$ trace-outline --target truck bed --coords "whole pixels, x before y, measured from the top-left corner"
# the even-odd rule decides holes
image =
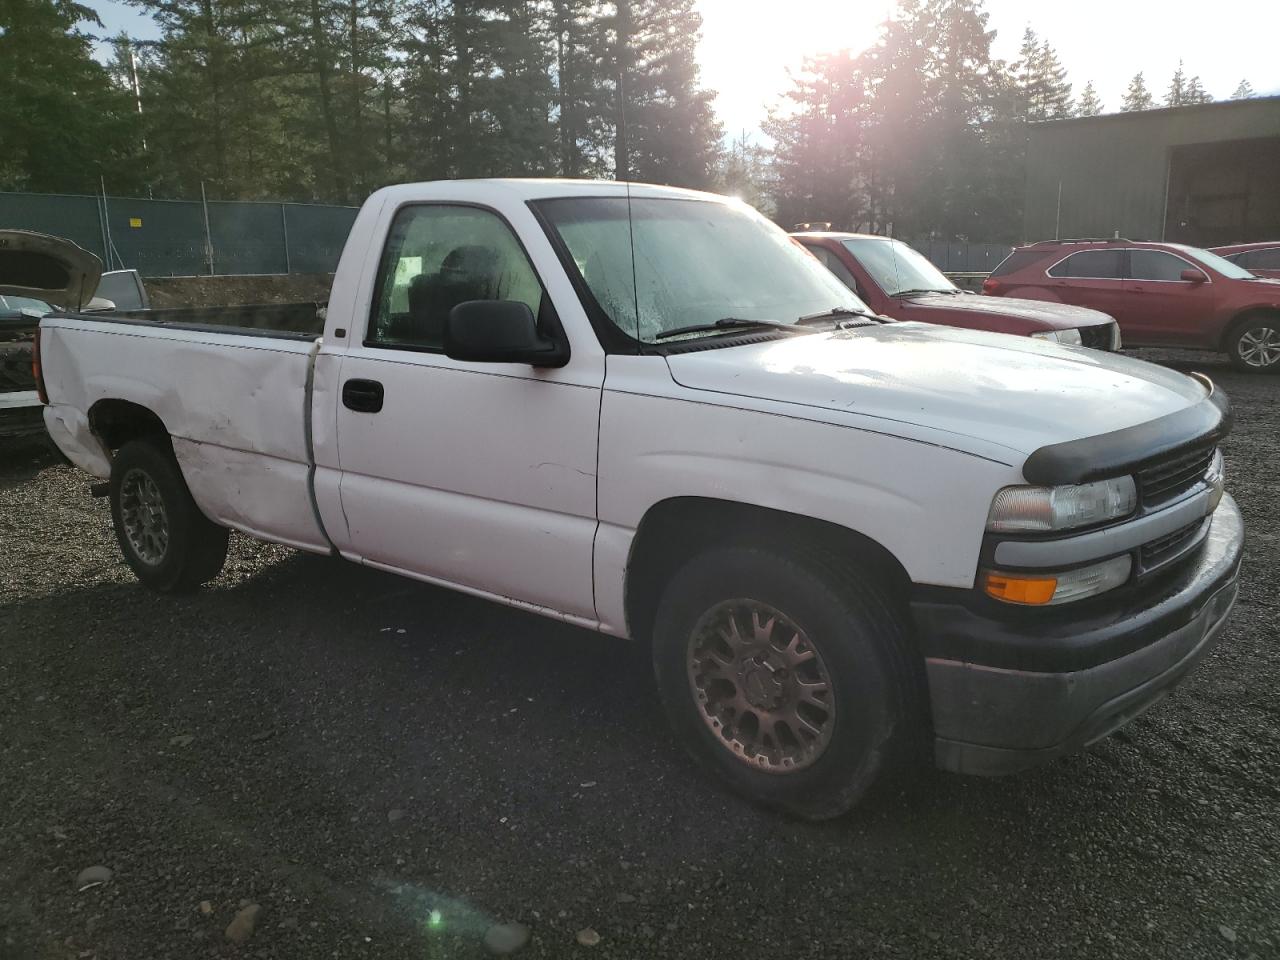
[[[188,329],[231,329],[269,334],[290,334],[312,339],[323,334],[323,304],[306,301],[282,304],[261,304],[226,306],[169,308],[129,311],[117,311],[104,314],[78,315],[83,318],[104,319],[115,319]]]
[[[328,552],[309,499],[308,477],[310,466],[307,425],[310,369],[317,333],[275,329],[279,323],[302,325],[302,310],[231,308],[216,310],[162,310],[125,314],[49,314],[41,323],[41,351],[50,403],[44,415],[51,434],[82,453],[75,463],[103,479],[111,466],[92,435],[91,418],[99,414],[98,404],[136,403],[161,418],[194,499],[212,520],[254,535],[265,535],[297,547]]]

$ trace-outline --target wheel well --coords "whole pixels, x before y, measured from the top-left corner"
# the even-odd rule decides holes
[[[642,520],[631,547],[626,576],[625,603],[628,631],[633,638],[648,640],[659,597],[670,575],[695,555],[713,546],[731,544],[771,544],[783,549],[799,543],[844,557],[849,557],[896,592],[905,596],[911,580],[898,560],[883,545],[855,531],[837,524],[779,510],[706,498],[688,497],[668,499],[651,507]]]
[[[1249,308],[1236,315],[1225,327],[1219,346],[1220,350],[1227,351],[1231,339],[1242,324],[1252,319],[1260,317],[1269,317],[1280,319],[1280,311],[1266,306]]]
[[[88,413],[90,428],[109,450],[116,450],[132,440],[147,438],[168,441],[169,433],[162,421],[152,410],[133,402],[116,399],[104,399],[93,404]]]

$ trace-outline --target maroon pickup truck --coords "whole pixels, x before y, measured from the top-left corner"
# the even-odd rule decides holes
[[[960,290],[924,256],[900,240],[872,235],[826,231],[794,233],[793,238],[811,252],[876,312],[900,320],[912,320],[1033,337],[1106,350],[1120,349],[1119,329],[1111,316],[1096,310],[1042,301],[985,297]]]

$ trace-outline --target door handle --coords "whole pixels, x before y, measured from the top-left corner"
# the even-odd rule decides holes
[[[384,389],[382,383],[373,380],[363,379],[350,379],[343,384],[342,393],[342,401],[345,406],[353,411],[369,413],[377,413],[382,409],[384,400]]]

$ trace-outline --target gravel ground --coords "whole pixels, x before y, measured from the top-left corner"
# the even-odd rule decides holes
[[[1280,725],[1275,438],[1280,434],[1280,378],[1240,377],[1212,359],[1195,359],[1234,396],[1238,426],[1226,449],[1230,485],[1251,525],[1240,602],[1221,646],[1171,698],[1089,752],[1014,779],[982,780],[934,773],[882,790],[845,820],[814,826],[760,812],[710,786],[676,745],[661,718],[645,650],[476,600],[237,537],[225,573],[211,589],[178,601],[153,596],[134,583],[114,544],[105,502],[87,497],[87,477],[35,451],[8,454],[0,469],[0,958],[300,957],[461,958],[487,955],[481,938],[498,921],[528,925],[527,957],[1193,957],[1280,957]],[[248,940],[236,946],[224,931],[247,903],[261,905]],[[76,877],[90,865],[112,870],[109,882],[77,892]],[[577,942],[585,927],[599,932],[597,946]]]

